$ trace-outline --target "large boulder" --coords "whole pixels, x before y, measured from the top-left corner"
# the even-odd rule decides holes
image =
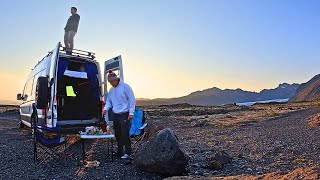
[[[184,175],[186,172],[186,168],[188,164],[188,158],[184,151],[180,147],[177,137],[171,129],[164,129],[159,132],[156,136],[139,149],[135,156],[134,161],[137,167],[144,171],[148,172],[157,173],[167,176]]]

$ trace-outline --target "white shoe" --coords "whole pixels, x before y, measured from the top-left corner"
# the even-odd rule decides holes
[[[124,154],[121,158],[122,159],[128,159],[129,157],[129,155],[128,154]]]

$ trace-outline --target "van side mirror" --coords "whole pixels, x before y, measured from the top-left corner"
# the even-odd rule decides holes
[[[17,93],[17,100],[22,100],[22,96],[20,92],[18,95]]]

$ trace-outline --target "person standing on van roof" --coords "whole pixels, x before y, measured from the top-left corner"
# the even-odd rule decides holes
[[[77,8],[75,7],[71,7],[71,13],[72,15],[70,16],[64,29],[65,31],[64,37],[64,41],[66,49],[67,54],[71,54],[74,46],[74,37],[77,32],[80,19],[80,17],[77,13]]]
[[[131,146],[131,142],[129,132],[130,134],[131,120],[134,118],[135,104],[136,103],[134,94],[130,86],[122,81],[115,73],[109,70],[108,77],[108,81],[112,86],[108,94],[104,110],[101,114],[106,115],[108,110],[112,108],[114,115],[113,123],[114,127],[116,140],[118,145],[117,153],[117,157],[124,159],[130,158],[129,156],[132,150]],[[123,154],[123,147],[125,147],[125,154]]]

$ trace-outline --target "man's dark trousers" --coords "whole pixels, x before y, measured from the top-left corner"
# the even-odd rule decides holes
[[[132,151],[131,145],[130,134],[129,136],[131,124],[131,120],[128,120],[129,113],[127,111],[126,113],[116,114],[114,114],[114,118],[113,122],[114,126],[116,141],[117,139],[118,148],[117,153],[118,155],[122,155],[123,153],[123,148],[125,145],[125,154],[126,154],[130,155]]]

